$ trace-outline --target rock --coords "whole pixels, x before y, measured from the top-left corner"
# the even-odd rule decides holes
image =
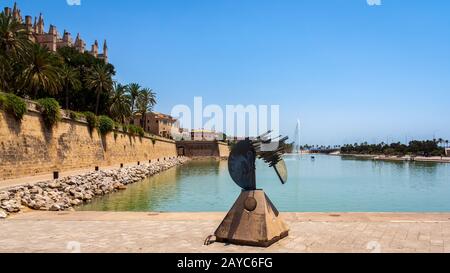
[[[55,203],[56,204],[51,205],[49,210],[52,211],[59,211],[61,210],[61,206]]]
[[[93,199],[93,196],[89,194],[84,194],[83,199],[85,201],[89,201]]]
[[[42,200],[38,200],[34,202],[34,206],[31,207],[31,208],[36,210],[40,210],[46,206],[46,202],[41,199]]]
[[[25,206],[29,206],[29,205],[31,202],[32,200],[28,197],[30,196],[27,196],[21,199],[21,204]]]
[[[0,210],[0,219],[6,219],[8,215],[9,214],[5,211],[1,209]]]
[[[81,200],[77,199],[73,199],[70,201],[70,205],[74,206],[78,206],[82,204],[83,202]]]
[[[50,183],[49,186],[48,184],[49,188],[53,189],[57,189],[61,187],[61,183],[57,182],[52,182],[54,183]]]
[[[77,199],[81,199],[82,200],[84,198],[83,193],[79,192],[75,192],[75,194],[73,196]]]
[[[32,188],[28,191],[32,194],[42,194],[42,189],[36,186]]]
[[[26,206],[30,208],[34,208],[36,206],[36,202],[33,200],[32,200],[27,203],[29,204],[23,204]]]
[[[15,200],[6,200],[8,201],[3,201],[1,207],[3,209],[10,213],[12,213],[19,212],[20,210],[21,204],[20,204]]]
[[[95,191],[95,195],[99,196],[103,195],[103,191],[99,189],[98,189],[96,190]]]
[[[0,202],[4,200],[8,200],[9,198],[9,193],[4,191],[2,192],[0,192]]]

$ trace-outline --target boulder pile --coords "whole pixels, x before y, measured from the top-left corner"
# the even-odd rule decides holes
[[[104,170],[73,176],[65,177],[60,179],[19,186],[14,187],[8,190],[0,192],[0,218],[4,218],[10,213],[17,213],[26,207],[34,210],[55,211],[69,210],[90,201],[94,198],[125,189],[127,185],[141,181],[148,177],[184,163],[189,159],[182,157],[155,162],[148,164],[112,170]]]

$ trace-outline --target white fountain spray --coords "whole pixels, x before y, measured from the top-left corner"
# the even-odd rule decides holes
[[[300,132],[301,126],[300,119],[298,119],[294,135],[294,150],[296,154],[300,154],[301,152]]]

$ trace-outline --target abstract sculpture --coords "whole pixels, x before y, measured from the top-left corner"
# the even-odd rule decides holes
[[[247,139],[243,141],[238,142],[231,152],[228,164],[229,172],[234,182],[243,189],[237,200],[214,234],[217,242],[263,247],[267,247],[283,238],[288,236],[289,229],[281,218],[278,211],[262,189],[257,189],[256,184],[256,170],[255,165],[256,159],[261,159],[274,168],[283,185],[287,182],[287,171],[285,163],[281,156],[285,153],[285,142],[288,138],[286,137],[275,141],[269,138],[270,131],[254,140]]]

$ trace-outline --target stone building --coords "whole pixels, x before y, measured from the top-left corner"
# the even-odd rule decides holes
[[[145,119],[142,119],[142,114],[135,114],[133,124],[137,126],[140,126],[145,129],[146,132],[159,136],[167,138],[172,138],[172,130],[174,129],[180,131],[178,123],[176,119],[169,115],[164,114],[156,112],[150,112],[146,114]]]
[[[445,151],[445,155],[448,157],[450,157],[450,148],[446,148]]]
[[[192,140],[201,141],[208,141],[223,140],[223,134],[221,133],[216,132],[212,130],[199,129],[195,129],[191,131],[191,138]]]
[[[3,13],[8,16],[13,16],[14,19],[23,25],[29,36],[30,40],[43,46],[54,52],[59,48],[65,47],[67,46],[76,48],[81,53],[88,52],[97,58],[102,59],[108,64],[108,47],[105,39],[103,46],[103,53],[99,54],[99,44],[96,40],[89,51],[86,50],[86,42],[78,34],[74,42],[73,41],[70,33],[64,30],[62,37],[61,37],[55,25],[50,25],[47,33],[45,30],[45,22],[42,14],[41,14],[33,19],[30,15],[25,16],[25,21],[23,18],[20,10],[15,3],[13,8],[5,7]]]

